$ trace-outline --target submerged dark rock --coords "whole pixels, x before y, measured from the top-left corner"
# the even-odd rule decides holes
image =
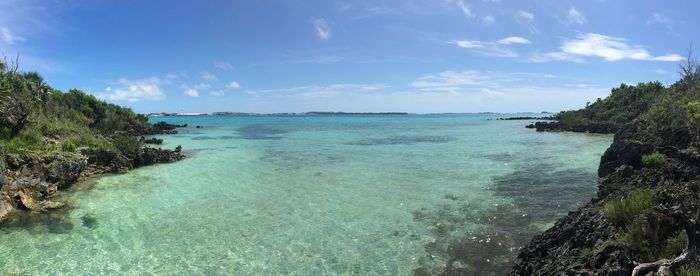
[[[282,135],[288,133],[289,131],[284,129],[274,128],[262,125],[251,125],[247,126],[241,127],[236,130],[240,138],[244,139],[257,140],[273,140],[282,139]]]
[[[454,140],[452,137],[444,136],[391,136],[384,138],[374,138],[364,139],[357,141],[349,143],[351,145],[361,145],[365,146],[378,145],[398,145],[403,144],[407,145],[419,143],[446,143]]]
[[[82,225],[85,227],[92,229],[96,228],[98,225],[97,220],[95,216],[91,214],[86,214],[82,216],[81,217]]]

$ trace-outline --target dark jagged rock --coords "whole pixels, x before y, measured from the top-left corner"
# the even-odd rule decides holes
[[[536,122],[532,124],[526,126],[526,128],[534,128],[538,131],[543,132],[556,132],[560,131],[583,132],[590,133],[607,134],[611,134],[615,133],[620,129],[620,125],[614,123],[606,122],[597,122],[593,123],[583,124],[572,126],[567,126],[557,121],[543,121],[541,122]]]
[[[511,117],[499,118],[496,120],[550,120],[553,118],[549,117],[538,117],[524,116],[520,116],[518,117]]]
[[[700,185],[700,154],[697,149],[699,138],[687,131],[672,129],[663,130],[661,135],[652,135],[643,126],[644,121],[636,121],[623,127],[616,133],[612,144],[601,158],[598,171],[599,175],[597,196],[590,203],[556,222],[554,226],[545,232],[534,237],[519,253],[509,275],[630,275],[637,263],[642,262],[640,253],[625,245],[610,243],[611,238],[624,230],[613,226],[603,218],[601,205],[605,202],[626,196],[638,187],[654,187],[656,192],[654,198],[656,204],[672,206],[681,204],[698,206],[697,198],[693,196],[685,196],[690,188]],[[657,236],[667,239],[682,228],[667,217],[657,216],[646,219],[644,223],[652,225]],[[667,159],[661,167],[647,167],[642,160],[643,155],[655,151],[662,153]]]
[[[175,150],[148,148],[142,148],[130,156],[111,150],[85,147],[79,149],[80,155],[66,154],[50,154],[43,156],[39,156],[28,154],[10,154],[4,155],[0,145],[0,221],[4,220],[14,212],[12,211],[39,213],[54,209],[60,209],[66,205],[62,202],[50,200],[51,196],[55,195],[59,189],[65,188],[82,178],[104,173],[116,173],[125,172],[135,167],[181,160],[185,157],[181,152],[180,146]],[[60,222],[55,225],[60,225],[60,232],[73,226]]]
[[[163,143],[163,139],[159,139],[154,137],[147,139],[146,138],[142,136],[141,139],[145,144],[150,144],[161,145]]]
[[[151,135],[174,134],[178,133],[176,129],[177,128],[187,127],[187,124],[177,125],[179,124],[170,124],[166,122],[162,121],[154,124],[132,123],[128,125],[125,129],[126,133],[130,135],[136,136]]]
[[[87,159],[56,154],[41,157],[27,154],[12,154],[3,156],[1,163],[5,173],[10,172],[11,176],[4,177],[3,184],[0,188],[0,222],[11,214],[13,210],[27,210],[33,212],[42,212],[46,210],[61,208],[64,204],[56,201],[46,200],[62,188],[66,187],[75,182],[87,166]]]
[[[135,157],[133,162],[135,166],[143,166],[150,165],[158,163],[168,163],[177,161],[182,160],[185,156],[181,154],[181,147],[178,146],[179,148],[175,150],[168,150],[157,148],[145,148]]]
[[[630,275],[633,265],[633,257],[628,247],[617,245],[608,246],[595,255],[583,256],[582,249],[589,249],[594,247],[601,241],[609,239],[613,233],[613,227],[602,218],[602,214],[595,211],[591,204],[589,204],[559,220],[554,226],[542,234],[535,236],[528,246],[524,247],[519,253],[513,268],[509,275],[589,275],[593,274],[610,275]]]

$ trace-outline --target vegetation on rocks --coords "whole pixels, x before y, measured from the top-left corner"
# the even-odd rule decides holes
[[[175,126],[163,122],[155,125],[148,123],[147,117],[134,113],[130,109],[101,101],[93,96],[74,89],[65,93],[52,88],[35,72],[18,72],[16,62],[9,64],[4,60],[0,60],[0,221],[6,219],[12,212],[25,210],[35,213],[62,207],[66,204],[49,200],[59,189],[67,186],[82,178],[106,172],[125,172],[134,167],[180,160],[184,158],[179,147],[174,150],[144,147],[143,135],[176,133]]]
[[[690,55],[680,65],[681,79],[668,87],[656,82],[644,83],[633,86],[624,85],[614,89],[608,98],[599,100],[579,110],[562,112],[555,116],[556,122],[543,122],[533,126],[542,131],[616,132],[613,143],[602,157],[599,167],[598,195],[589,204],[559,220],[554,227],[537,236],[521,250],[510,274],[517,275],[599,274],[604,275],[695,275],[700,256],[700,63]]]

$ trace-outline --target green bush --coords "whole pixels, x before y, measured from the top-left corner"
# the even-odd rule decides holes
[[[689,112],[689,118],[694,122],[700,120],[700,101],[692,101],[687,104],[688,114]]]
[[[697,266],[697,264],[693,265],[687,265],[678,270],[675,275],[680,276],[700,276],[700,267]]]
[[[676,235],[671,237],[666,241],[666,245],[660,252],[660,258],[672,258],[679,255],[687,246],[687,235],[684,230],[680,230]]]
[[[128,136],[119,136],[114,139],[113,144],[116,149],[125,154],[130,155],[137,153],[139,151],[143,144],[140,140],[134,137]]]
[[[654,152],[642,155],[642,161],[645,166],[652,167],[661,167],[665,165],[667,161],[665,155],[659,152],[655,151]]]
[[[67,141],[62,144],[62,151],[67,152],[75,152],[76,150],[76,145],[71,142]]]
[[[656,190],[643,188],[632,192],[627,196],[620,199],[610,200],[603,205],[603,213],[606,219],[618,227],[626,227],[632,223],[636,217],[650,213],[654,207],[653,196]]]

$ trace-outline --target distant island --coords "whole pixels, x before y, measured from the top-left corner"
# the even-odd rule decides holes
[[[315,111],[309,112],[301,112],[297,113],[293,112],[279,113],[262,113],[240,112],[220,112],[198,113],[167,113],[163,112],[159,113],[149,113],[145,116],[152,117],[177,116],[297,116],[320,115],[360,115],[406,115],[411,114],[406,112],[337,112]]]

